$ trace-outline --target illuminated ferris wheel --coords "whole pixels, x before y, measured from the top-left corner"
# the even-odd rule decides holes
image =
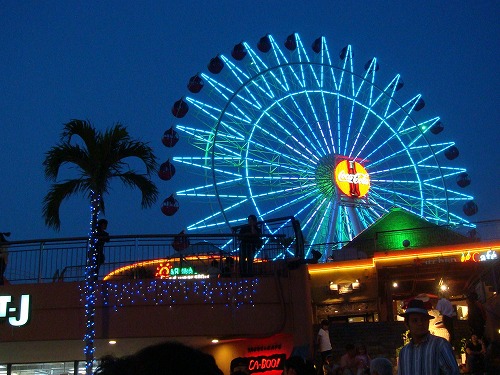
[[[181,201],[194,203],[189,209],[199,217],[186,229],[193,230],[227,231],[228,227],[244,224],[249,214],[254,213],[262,220],[279,217],[293,216],[300,221],[308,245],[333,244],[348,241],[394,207],[400,207],[436,224],[468,224],[466,217],[478,211],[472,196],[458,190],[469,185],[470,179],[465,169],[452,166],[450,162],[458,156],[458,149],[453,142],[438,141],[443,125],[438,117],[417,119],[425,103],[420,94],[405,100],[396,99],[404,85],[400,75],[390,76],[384,83],[376,83],[380,73],[377,58],[371,58],[357,73],[350,45],[342,49],[337,57],[329,51],[324,37],[318,38],[306,49],[298,34],[291,34],[281,47],[271,35],[262,36],[254,48],[245,42],[235,45],[230,56],[217,55],[208,63],[208,72],[195,74],[188,82],[189,94],[173,104],[172,113],[178,119],[175,127],[181,137],[187,137],[193,151],[191,155],[173,157],[173,164],[190,166],[189,185],[175,193]]]

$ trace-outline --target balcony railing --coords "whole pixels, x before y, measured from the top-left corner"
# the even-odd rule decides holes
[[[99,277],[101,278],[118,269],[132,265],[137,265],[121,273],[120,277],[139,277],[154,276],[154,269],[144,273],[144,264],[149,262],[155,266],[154,260],[171,259],[173,267],[193,263],[208,267],[215,259],[222,272],[224,263],[227,259],[232,260],[229,271],[237,275],[237,267],[239,243],[236,227],[234,232],[219,234],[185,234],[190,244],[188,248],[179,252],[173,248],[174,239],[180,234],[163,234],[110,236],[110,241],[104,246],[105,262],[100,268]],[[88,240],[87,236],[74,238],[50,239],[8,242],[8,260],[5,278],[10,284],[41,283],[63,281],[84,281]],[[303,256],[303,246],[300,226],[293,217],[285,217],[258,223],[262,231],[263,247],[256,252],[256,263],[271,265],[277,260]],[[275,272],[272,267],[258,267],[259,272]]]
[[[232,258],[231,272],[237,276],[238,248],[239,244],[236,232],[221,234],[187,234],[190,244],[189,251],[178,253],[172,245],[177,234],[162,234],[111,236],[111,240],[105,245],[104,250],[106,259],[100,270],[100,278],[122,267],[159,259],[177,259],[178,265],[187,261],[193,261],[192,257],[188,259],[188,255],[199,255],[198,259],[203,265],[208,267],[212,260],[217,260],[222,272],[226,258]],[[36,283],[63,281],[83,281],[85,272],[88,237],[83,237],[21,241],[8,242],[8,262],[5,277],[11,284]],[[304,245],[300,224],[292,217],[274,219],[259,223],[264,241],[264,246],[256,254],[257,270],[264,273],[275,272],[278,267],[283,267],[283,262],[273,261],[307,257],[311,250],[316,250],[324,254],[319,262],[345,260],[360,257],[345,250],[338,250],[344,243]],[[495,240],[500,238],[500,220],[476,222],[476,240],[481,241]],[[372,241],[375,249],[379,247],[377,241],[387,242],[388,238],[405,236],[421,232],[423,228],[415,228],[410,230],[379,232]],[[143,270],[138,267],[128,272],[127,277],[145,277]],[[470,235],[471,227],[466,227],[455,230],[465,235]],[[437,239],[442,235],[438,229],[426,234]]]

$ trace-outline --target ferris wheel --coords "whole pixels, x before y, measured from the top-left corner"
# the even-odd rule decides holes
[[[421,95],[399,100],[404,84],[399,74],[377,82],[380,71],[376,57],[356,68],[351,45],[344,47],[337,56],[330,52],[324,37],[320,37],[306,48],[298,34],[290,34],[281,46],[271,34],[260,38],[255,48],[245,42],[235,45],[229,57],[221,54],[211,59],[207,67],[208,72],[195,74],[188,82],[189,93],[174,103],[172,113],[176,118],[175,128],[181,138],[188,139],[193,152],[189,155],[173,157],[173,164],[187,166],[191,173],[186,187],[175,194],[182,201],[197,204],[190,209],[199,216],[186,228],[190,231],[228,231],[229,227],[245,224],[248,215],[254,213],[261,220],[279,217],[293,216],[300,221],[308,245],[335,244],[350,240],[393,207],[399,207],[437,224],[469,224],[466,217],[478,212],[473,197],[462,190],[471,182],[465,169],[450,164],[460,154],[453,142],[440,140],[439,133],[445,128],[438,117],[420,119],[425,103]]]

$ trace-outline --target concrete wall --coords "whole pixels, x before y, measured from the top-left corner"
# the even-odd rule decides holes
[[[167,340],[178,340],[197,347],[204,347],[214,337],[225,343],[235,340],[255,340],[272,337],[278,334],[287,334],[279,342],[288,355],[293,347],[312,347],[312,310],[307,270],[305,266],[290,272],[282,272],[280,276],[270,276],[248,279],[171,280],[164,282],[160,280],[138,280],[126,282],[99,283],[95,323],[97,357],[107,354],[121,355],[130,354],[149,344]],[[83,360],[83,337],[86,326],[83,297],[80,283],[56,282],[56,283],[4,286],[0,291],[0,295],[11,295],[14,301],[8,307],[17,307],[21,294],[29,294],[31,299],[31,320],[25,325],[18,328],[9,323],[7,318],[15,313],[9,311],[6,318],[0,318],[0,363],[20,363]],[[108,343],[109,339],[117,340],[118,344],[111,347]],[[243,348],[255,346],[254,344],[243,344]],[[228,356],[236,354],[226,350]],[[237,355],[245,354],[240,350]]]

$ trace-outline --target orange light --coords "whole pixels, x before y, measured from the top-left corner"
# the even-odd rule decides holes
[[[489,243],[484,243],[482,246],[472,247],[468,244],[452,245],[428,248],[392,251],[394,252],[375,253],[373,258],[324,263],[320,264],[308,264],[309,273],[326,273],[334,271],[337,272],[347,271],[355,269],[364,269],[376,267],[377,264],[382,264],[386,262],[402,261],[406,260],[435,258],[457,256],[457,261],[459,262],[466,258],[466,254],[469,254],[469,259],[472,259],[471,254],[477,253],[479,254],[486,253],[493,257],[500,251],[500,247],[496,241]]]
[[[360,164],[351,160],[343,160],[338,163],[334,171],[334,176],[335,182],[340,191],[346,195],[353,198],[360,198],[364,196],[368,193],[370,186],[370,178],[365,168]]]

